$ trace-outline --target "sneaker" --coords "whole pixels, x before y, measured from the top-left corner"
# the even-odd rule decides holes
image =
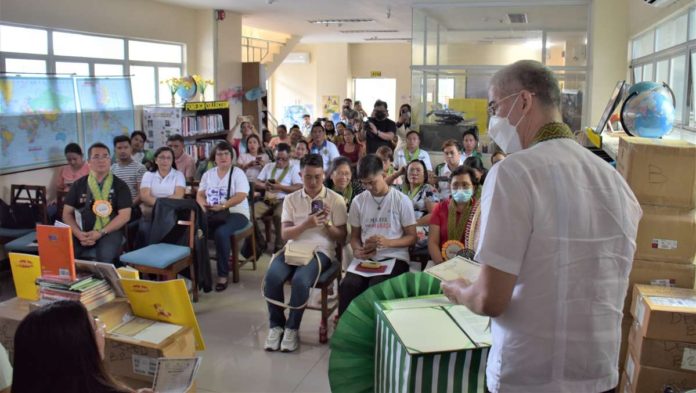
[[[282,336],[283,338],[283,328],[279,327],[270,328],[266,341],[263,348],[267,351],[278,351],[280,347]]]
[[[294,329],[285,329],[282,341],[279,349],[283,352],[291,352],[295,351],[298,347],[299,340],[298,335],[298,330]]]

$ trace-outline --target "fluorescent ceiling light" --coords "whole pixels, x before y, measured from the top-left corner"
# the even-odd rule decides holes
[[[356,23],[369,22],[373,22],[375,19],[367,18],[350,18],[348,19],[326,19],[310,20],[307,22],[314,24],[321,24],[326,25],[333,24]]]
[[[399,31],[397,30],[342,30],[339,32],[347,34],[373,33],[395,33]]]

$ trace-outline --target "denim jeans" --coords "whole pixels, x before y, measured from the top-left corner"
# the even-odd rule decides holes
[[[293,307],[297,307],[308,302],[310,291],[316,279],[318,271],[318,264],[316,255],[306,266],[294,266],[286,264],[284,252],[280,252],[272,261],[264,279],[265,283],[264,295],[268,298],[284,303],[284,296],[283,285],[292,274],[291,287],[291,295],[289,305]],[[278,327],[292,329],[299,329],[304,309],[290,309],[287,323],[283,307],[268,303],[269,316],[271,328]],[[321,252],[317,252],[321,265],[322,272],[330,268],[331,264],[331,259]]]
[[[224,224],[217,226],[217,228],[209,228],[209,231],[214,231],[214,239],[216,248],[217,262],[217,273],[219,277],[227,278],[229,274],[229,259],[231,251],[231,245],[230,238],[233,234],[246,226],[250,221],[243,215],[239,213],[231,213]]]

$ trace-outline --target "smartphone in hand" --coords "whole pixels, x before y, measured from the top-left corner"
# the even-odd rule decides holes
[[[322,200],[315,200],[311,202],[311,214],[316,214],[323,211],[324,207],[323,202]]]

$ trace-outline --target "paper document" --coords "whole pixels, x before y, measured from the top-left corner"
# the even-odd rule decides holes
[[[443,262],[425,270],[425,272],[443,281],[448,281],[463,278],[473,283],[477,280],[480,273],[481,265],[474,261],[461,256],[457,256],[447,261]]]
[[[443,295],[434,295],[430,296],[426,296],[414,298],[407,298],[390,300],[390,301],[383,304],[385,308],[391,310],[411,308],[436,307],[443,306],[451,306],[451,303],[447,297]]]
[[[70,226],[58,220],[57,219],[54,223],[54,226],[59,227],[68,227]]]
[[[182,326],[155,321],[142,318],[133,318],[133,319],[118,326],[108,333],[115,335],[122,336],[154,344],[159,344],[169,337],[183,328]]]
[[[455,351],[477,348],[474,344],[454,321],[440,306],[432,308],[423,308],[388,310],[383,311],[385,315],[409,353],[413,354],[420,353],[429,353]]]
[[[455,305],[445,308],[447,312],[467,335],[479,346],[488,346],[492,345],[492,336],[489,326],[490,322],[490,318],[475,314],[465,306],[461,305]]]
[[[390,275],[396,263],[396,259],[390,259],[383,261],[370,261],[373,262],[377,262],[386,267],[386,269],[382,272],[369,272],[357,270],[358,265],[365,260],[353,259],[347,270],[349,272],[365,277],[371,277],[383,275]]]
[[[200,365],[201,357],[194,358],[159,358],[157,369],[153,385],[153,390],[158,393],[183,393],[188,391],[191,387],[194,381]]]

